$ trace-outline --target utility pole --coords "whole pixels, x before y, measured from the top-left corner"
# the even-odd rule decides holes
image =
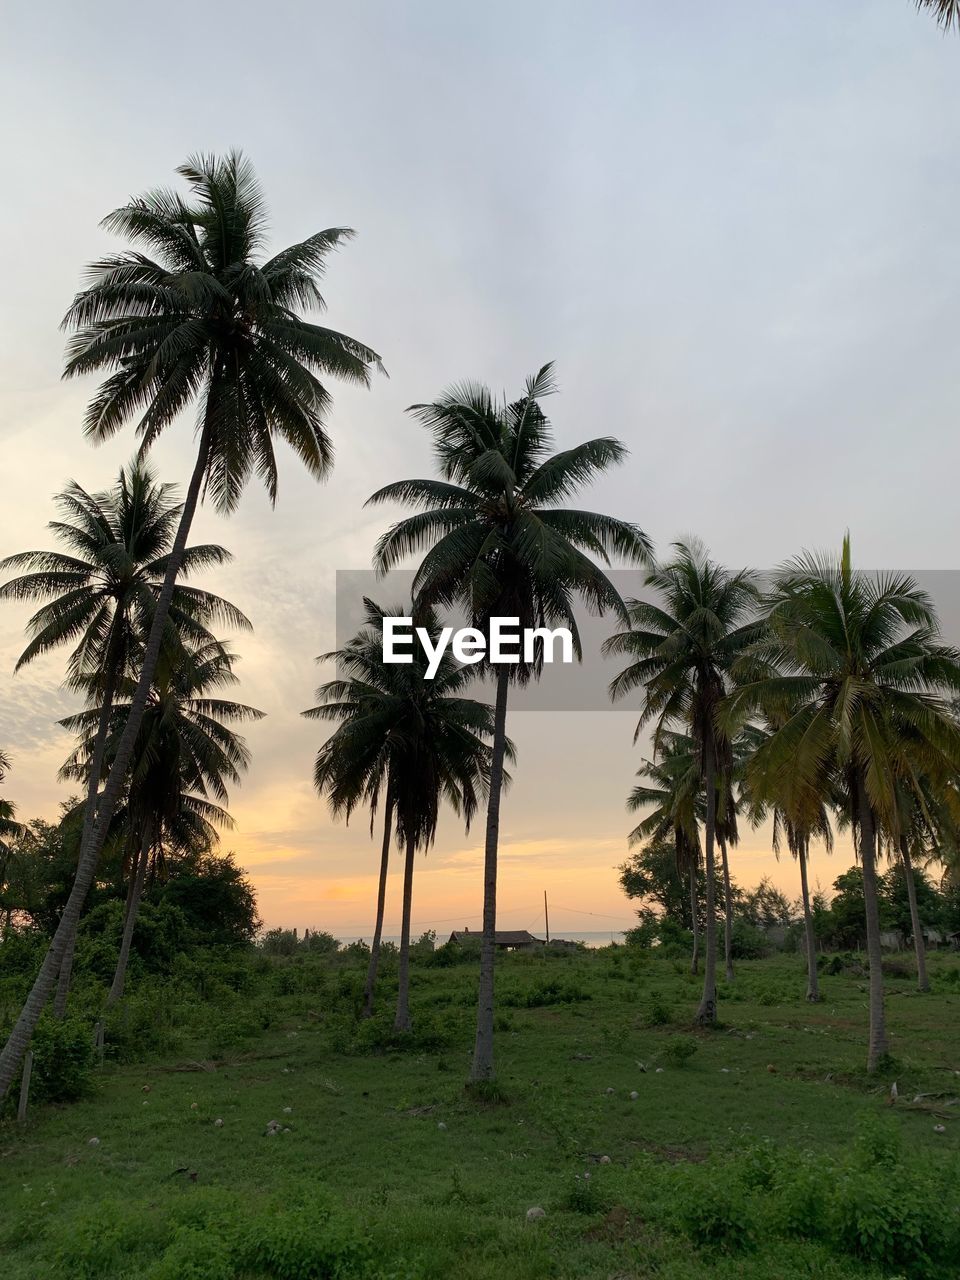
[[[546,931],[546,943],[549,944],[550,940],[549,921],[547,899],[547,894],[545,889],[544,894],[545,929]]]

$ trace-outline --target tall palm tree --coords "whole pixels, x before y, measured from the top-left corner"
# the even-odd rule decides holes
[[[744,759],[740,772],[741,798],[753,825],[758,827],[767,817],[772,817],[774,851],[778,857],[784,841],[799,866],[804,923],[804,948],[807,970],[806,1000],[817,1003],[820,998],[815,935],[808,878],[809,848],[814,839],[821,839],[829,853],[833,847],[833,831],[825,798],[829,791],[828,786],[811,787],[795,774],[785,773],[774,778],[772,791],[768,789],[769,778],[755,776],[754,761],[756,755],[769,740],[774,730],[768,722],[749,724],[743,729]]]
[[[375,719],[370,718],[385,694],[380,686],[383,675],[382,634],[379,609],[370,600],[364,600],[366,621],[360,632],[342,649],[319,656],[318,662],[335,662],[339,677],[316,690],[320,705],[302,713],[307,718],[329,721],[340,725],[317,752],[314,770],[314,784],[320,796],[326,796],[332,815],[348,822],[355,808],[365,802],[369,805],[371,838],[374,832],[378,805],[383,792],[384,814],[375,924],[364,991],[364,1017],[372,1016],[376,981],[379,968],[391,842],[394,825],[395,796],[388,777],[389,737],[377,729]]]
[[[609,637],[604,652],[630,658],[630,662],[610,684],[611,696],[617,699],[638,688],[644,693],[637,733],[653,723],[655,752],[667,728],[678,726],[690,735],[696,745],[706,809],[704,827],[706,909],[704,987],[696,1019],[702,1024],[714,1024],[717,1014],[716,961],[717,956],[715,858],[719,785],[733,773],[732,742],[718,722],[718,711],[729,690],[731,665],[755,637],[755,625],[750,621],[758,596],[755,576],[748,570],[732,572],[711,561],[701,544],[677,542],[672,560],[647,575],[646,585],[656,593],[656,601],[636,600],[629,601],[629,629]]]
[[[129,882],[120,955],[107,1001],[108,1007],[122,996],[130,948],[149,865],[162,863],[165,850],[206,849],[216,841],[216,829],[232,825],[226,808],[229,784],[238,784],[249,763],[249,750],[232,725],[262,718],[263,712],[211,693],[237,684],[232,653],[221,643],[212,639],[188,646],[177,643],[163,647],[135,748],[122,815],[130,853]],[[80,735],[80,741],[60,772],[63,779],[84,779],[93,765],[100,708],[93,707],[61,721],[62,726]],[[105,764],[107,768],[129,711],[129,701],[122,698],[113,704]],[[121,692],[128,699],[136,682],[129,678]]]
[[[383,661],[382,629],[384,616],[409,616],[406,610],[385,611],[367,598],[364,627],[345,647],[320,659],[338,661],[339,677],[318,689],[319,705],[303,714],[339,724],[316,758],[315,782],[319,791],[328,796],[332,810],[346,814],[363,799],[374,809],[381,788],[388,795],[378,901],[378,916],[367,981],[369,991],[376,976],[374,952],[380,947],[391,819],[405,853],[398,998],[395,1027],[402,1031],[410,1030],[409,991],[409,953],[415,853],[433,843],[442,800],[446,800],[469,826],[480,799],[489,789],[492,759],[493,708],[462,695],[475,673],[469,666],[460,666],[446,652],[432,680],[425,678],[426,661],[421,648],[411,664],[388,664]],[[436,638],[441,626],[434,610],[415,610],[416,623]],[[504,752],[511,758],[513,746],[507,741]]]
[[[552,454],[552,427],[539,401],[556,390],[550,363],[527,381],[522,396],[513,402],[496,399],[485,385],[469,383],[453,386],[432,403],[414,406],[412,412],[431,433],[442,479],[412,479],[391,484],[371,496],[370,503],[403,502],[418,508],[417,513],[399,521],[380,538],[375,555],[376,567],[384,573],[411,553],[427,549],[414,577],[414,592],[421,608],[460,604],[475,627],[488,634],[492,617],[515,619],[521,629],[561,625],[569,628],[578,660],[582,651],[573,608],[578,597],[599,614],[609,610],[623,617],[625,605],[597,561],[607,564],[611,555],[639,564],[650,560],[650,542],[636,525],[605,515],[571,508],[565,503],[583,486],[626,457],[624,444],[605,436]],[[542,646],[533,661],[499,665],[497,670],[492,768],[485,837],[483,926],[476,1040],[471,1075],[473,1081],[490,1080],[494,1073],[493,1024],[498,838],[509,685],[537,678],[543,665]]]
[[[182,513],[173,485],[158,483],[152,470],[141,461],[122,468],[114,485],[107,491],[92,495],[72,481],[54,499],[61,517],[47,526],[67,551],[26,551],[0,561],[0,571],[27,570],[0,586],[0,600],[44,601],[27,625],[30,641],[15,665],[17,671],[55,648],[73,646],[67,665],[68,687],[85,689],[100,708],[83,818],[83,836],[89,840],[95,818],[107,735],[116,690],[142,656],[167,568],[176,525]],[[173,591],[166,627],[169,644],[179,635],[197,641],[209,636],[208,625],[219,623],[241,630],[250,628],[249,620],[228,601],[180,581]],[[182,557],[181,577],[229,562],[230,554],[219,545],[186,546]],[[54,1010],[61,1017],[66,1010],[76,932],[68,941],[61,961]]]
[[[838,560],[808,554],[790,562],[778,576],[770,600],[766,638],[758,643],[759,658],[770,666],[734,691],[724,719],[729,726],[764,711],[778,728],[754,755],[753,774],[769,792],[786,786],[792,773],[798,786],[822,797],[840,788],[847,818],[856,834],[863,878],[870,977],[868,1069],[874,1071],[888,1048],[885,1020],[876,866],[878,831],[899,829],[897,783],[927,769],[956,777],[960,764],[960,728],[953,718],[947,696],[960,688],[960,653],[940,642],[933,602],[907,574],[869,576],[853,572],[848,536]]]
[[[907,892],[917,970],[918,990],[924,993],[930,990],[926,961],[926,946],[917,897],[914,863],[938,858],[940,850],[955,843],[960,811],[955,777],[941,775],[936,778],[917,772],[897,784],[897,821],[891,830],[886,825],[880,830],[881,841],[885,843],[892,859],[900,862]]]
[[[314,477],[321,479],[331,470],[332,446],[324,424],[332,399],[317,375],[330,375],[365,386],[379,358],[372,349],[345,335],[301,318],[300,308],[323,306],[319,283],[327,255],[352,234],[342,227],[322,231],[264,260],[266,205],[249,161],[235,151],[224,157],[198,156],[177,169],[189,188],[187,198],[166,189],[147,193],[107,216],[105,228],[128,238],[135,247],[92,264],[88,285],[76,296],[63,322],[73,332],[64,376],[108,372],[86,413],[86,433],[98,441],[135,419],[144,451],[188,408],[195,405],[199,424],[196,458],[143,657],[141,673],[89,837],[82,845],[75,883],[49,951],[0,1058],[0,1098],[9,1089],[76,926],[114,810],[119,801],[152,683],[174,590],[201,490],[208,492],[218,510],[233,510],[252,471],[262,477],[272,501],[278,492],[274,439],[287,441]]]
[[[674,847],[678,874],[689,883],[691,924],[693,940],[690,972],[698,973],[699,943],[699,874],[701,862],[700,826],[704,816],[699,760],[693,741],[684,733],[665,732],[661,740],[658,761],[644,760],[636,776],[642,780],[632,789],[627,801],[627,809],[633,813],[645,808],[651,810],[628,835],[631,847],[645,840],[672,840]]]

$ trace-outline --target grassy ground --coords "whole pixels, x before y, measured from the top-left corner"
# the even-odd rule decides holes
[[[503,1099],[466,1095],[476,977],[474,966],[414,967],[415,1042],[393,1049],[387,1017],[363,1026],[354,1016],[361,967],[334,960],[261,962],[246,990],[197,1003],[182,1029],[168,1007],[168,1051],[141,1062],[106,1063],[89,1097],[69,1105],[35,1107],[25,1128],[6,1121],[0,1131],[0,1269],[6,1280],[91,1276],[190,1280],[338,1275],[423,1280],[736,1276],[741,1280],[953,1275],[936,1232],[957,1230],[960,1136],[960,1038],[958,957],[933,958],[933,993],[917,996],[906,970],[890,979],[888,1009],[895,1056],[881,1079],[865,1077],[866,981],[854,968],[823,976],[824,1003],[807,1006],[797,956],[742,963],[734,985],[722,988],[720,1030],[695,1035],[688,1029],[699,989],[680,961],[614,948],[575,957],[508,957],[499,970],[498,1063]]]

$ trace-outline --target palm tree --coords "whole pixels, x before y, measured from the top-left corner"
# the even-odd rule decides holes
[[[933,603],[911,577],[900,574],[868,576],[853,572],[848,536],[838,561],[808,554],[790,562],[776,578],[766,622],[768,636],[757,644],[758,659],[768,665],[733,693],[725,718],[729,726],[764,711],[778,727],[754,757],[752,772],[769,794],[793,784],[815,797],[840,792],[849,823],[856,833],[863,878],[870,977],[868,1070],[875,1070],[888,1049],[885,1021],[876,867],[878,831],[899,829],[897,783],[925,769],[955,777],[960,767],[960,731],[945,695],[960,689],[960,653],[940,643]]]
[[[928,10],[932,12],[937,22],[945,31],[949,31],[955,24],[960,31],[960,0],[915,0],[918,11]]]
[[[418,607],[460,605],[476,628],[489,635],[492,618],[515,619],[519,628],[568,627],[578,660],[582,651],[573,608],[577,596],[598,614],[610,609],[623,617],[624,607],[618,592],[591,556],[607,564],[611,554],[639,564],[650,560],[650,542],[635,525],[609,516],[570,508],[563,504],[585,484],[625,458],[626,448],[610,437],[594,439],[559,453],[551,453],[552,429],[539,401],[556,390],[550,363],[527,381],[523,395],[516,401],[497,400],[486,386],[470,383],[450,387],[433,403],[414,406],[412,412],[431,433],[442,479],[411,479],[386,486],[371,497],[370,503],[404,502],[419,510],[397,523],[380,538],[374,559],[383,573],[412,553],[428,548],[413,581]],[[494,1075],[493,1028],[498,839],[509,684],[539,677],[543,660],[542,644],[531,662],[501,663],[497,669],[493,753],[485,839],[483,929],[476,1038],[471,1080],[490,1080]]]
[[[210,694],[237,683],[232,653],[220,642],[210,639],[191,646],[176,644],[163,647],[133,756],[125,805],[116,816],[122,817],[129,850],[129,882],[120,955],[106,1005],[110,1006],[122,996],[131,943],[149,865],[162,865],[165,851],[207,850],[216,840],[216,829],[232,825],[225,807],[229,783],[238,784],[249,762],[249,750],[231,725],[262,718],[262,711]],[[92,767],[101,709],[94,707],[60,721],[62,726],[80,735],[80,742],[61,770],[61,779],[85,778]],[[128,700],[114,703],[104,766],[108,767],[129,710]],[[135,682],[129,678],[123,691],[129,698]]]
[[[5,849],[4,840],[15,837],[19,832],[19,824],[15,822],[15,806],[8,800],[0,799],[0,850]],[[0,783],[5,782],[6,774],[10,768],[10,759],[4,752],[0,751]]]
[[[411,1030],[409,1006],[409,952],[415,853],[433,843],[442,800],[446,799],[469,827],[480,797],[489,789],[493,750],[485,740],[493,734],[493,708],[461,695],[475,673],[445,654],[432,680],[425,678],[426,660],[421,649],[411,664],[388,664],[383,661],[382,623],[385,616],[410,616],[407,610],[385,611],[365,598],[365,624],[345,648],[322,657],[321,661],[337,660],[340,676],[318,689],[319,705],[303,714],[339,724],[317,755],[314,784],[328,799],[334,812],[348,816],[354,806],[365,799],[373,811],[382,788],[387,796],[376,927],[368,977],[367,1011],[371,1006],[382,925],[391,821],[395,822],[398,840],[405,849],[403,898],[396,1030]],[[416,623],[436,639],[441,627],[433,609],[416,610]],[[512,759],[512,745],[505,743],[505,754]]]
[[[342,677],[321,686],[316,692],[321,704],[301,714],[309,718],[330,721],[340,725],[317,752],[313,780],[319,795],[326,796],[333,817],[343,816],[347,824],[355,808],[364,801],[369,805],[371,838],[374,831],[381,791],[384,795],[384,816],[375,923],[364,993],[364,1017],[372,1016],[375,987],[379,966],[391,841],[393,832],[395,799],[388,777],[388,736],[377,730],[376,721],[369,718],[385,695],[380,685],[383,677],[382,634],[377,606],[365,599],[366,624],[344,648],[318,657],[318,662],[334,661]]]
[[[918,990],[926,994],[930,989],[926,960],[926,947],[918,903],[914,867],[915,860],[927,861],[940,856],[940,850],[955,844],[959,810],[955,779],[941,774],[937,779],[920,772],[897,783],[897,821],[892,829],[883,828],[880,833],[892,859],[900,861],[907,893],[917,968]]]
[[[11,859],[15,856],[7,841],[16,839],[22,829],[15,819],[16,807],[8,800],[0,798],[0,894],[6,899]],[[0,750],[0,783],[4,782],[6,775],[10,768],[10,759],[4,752]],[[5,921],[4,932],[8,929],[12,907],[8,901],[5,910]]]
[[[769,723],[747,725],[743,731],[744,759],[740,772],[741,796],[753,825],[757,826],[772,815],[774,851],[778,858],[784,841],[799,866],[804,923],[805,954],[807,967],[806,999],[814,1003],[820,1000],[816,952],[816,941],[808,879],[809,850],[812,839],[821,838],[828,852],[833,850],[833,832],[824,796],[830,791],[827,786],[812,788],[794,774],[787,773],[775,779],[772,794],[764,790],[765,779],[762,774],[756,779],[753,764],[756,755],[775,732]]]
[[[699,873],[701,862],[700,826],[704,813],[698,757],[692,740],[685,734],[665,732],[660,743],[660,753],[657,761],[644,760],[636,776],[643,780],[632,789],[627,801],[627,809],[632,812],[647,808],[651,810],[628,835],[631,847],[645,840],[672,840],[674,847],[678,875],[689,883],[691,925],[693,938],[691,972],[698,973],[699,941]]]
[[[67,551],[26,551],[0,561],[0,571],[27,570],[0,586],[0,600],[44,601],[27,625],[30,641],[15,665],[16,671],[58,647],[73,646],[67,665],[68,687],[85,689],[101,705],[83,817],[83,835],[89,840],[95,818],[107,735],[116,689],[142,655],[169,560],[172,540],[183,506],[175,501],[175,486],[158,483],[152,470],[140,461],[122,468],[112,489],[92,496],[74,481],[54,498],[61,517],[47,526]],[[179,581],[173,593],[166,628],[169,643],[178,635],[198,641],[209,635],[207,625],[217,623],[248,630],[251,623],[236,607],[217,596]],[[184,548],[181,577],[227,563],[231,555],[221,546],[205,545]],[[61,961],[54,1010],[59,1017],[66,1011],[76,933],[70,935]]]
[[[716,836],[721,858],[721,867],[724,903],[724,942],[725,978],[727,982],[733,982],[735,975],[733,960],[733,904],[728,849],[735,847],[739,842],[739,832],[737,820],[739,804],[733,788],[733,774],[737,765],[738,742],[733,742],[731,746],[729,766],[718,772],[716,807]]]
[[[44,962],[0,1058],[0,1098],[7,1093],[28,1044],[81,911],[113,813],[119,801],[152,683],[174,590],[201,490],[207,491],[220,511],[233,510],[252,471],[262,477],[272,501],[278,492],[274,439],[286,440],[316,479],[329,473],[333,451],[324,423],[332,401],[318,375],[325,374],[366,386],[379,358],[372,349],[338,332],[302,319],[299,308],[323,306],[319,283],[327,255],[352,234],[346,228],[330,228],[261,261],[265,238],[265,200],[250,164],[235,151],[224,157],[198,156],[177,169],[189,188],[188,198],[163,189],[132,200],[105,219],[105,227],[130,239],[136,248],[101,259],[90,268],[88,285],[75,297],[63,324],[74,331],[64,376],[109,372],[86,412],[86,433],[97,440],[108,438],[130,420],[136,419],[144,450],[192,404],[198,408],[197,454],[143,657],[142,669],[89,837],[82,845],[74,887]]]
[[[706,809],[704,826],[706,906],[704,988],[696,1019],[702,1024],[714,1024],[717,1015],[715,841],[717,833],[718,789],[732,775],[732,741],[718,723],[718,711],[729,690],[731,665],[755,637],[755,625],[747,623],[758,597],[754,574],[746,569],[734,573],[713,562],[699,543],[675,543],[673,560],[647,575],[646,585],[657,593],[657,601],[629,601],[629,630],[613,635],[606,643],[604,652],[632,659],[611,683],[610,692],[615,699],[642,688],[643,702],[637,733],[653,722],[655,752],[669,726],[682,726],[696,745]]]

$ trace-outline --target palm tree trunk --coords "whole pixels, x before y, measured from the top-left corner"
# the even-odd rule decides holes
[[[404,870],[401,936],[399,958],[398,993],[394,1030],[408,1032],[412,1029],[409,1007],[409,957],[412,903],[412,893],[415,856],[415,838],[410,834],[406,841],[406,848]]]
[[[484,894],[476,1040],[470,1078],[473,1082],[493,1079],[494,1074],[494,986],[497,874],[499,822],[506,737],[506,720],[509,684],[509,666],[503,665],[498,672],[485,843],[484,872]]]
[[[903,835],[900,840],[900,849],[908,897],[917,965],[918,991],[929,992],[930,988],[926,965],[925,944],[917,903],[916,887],[908,841]]]
[[[106,1007],[109,1008],[119,1001],[123,994],[126,974],[134,931],[147,872],[152,841],[152,829],[148,829],[144,834],[134,865],[131,869],[130,880],[125,908],[123,932],[119,954],[114,976],[106,1001]]]
[[[859,824],[859,841],[864,890],[867,946],[869,969],[869,1014],[870,1018],[867,1069],[873,1073],[889,1049],[885,1026],[884,993],[876,869],[876,828],[874,814],[866,792],[865,781],[861,773],[855,784]]]
[[[705,849],[705,872],[706,908],[704,986],[696,1017],[697,1024],[712,1025],[716,1023],[717,1015],[716,969],[717,949],[716,904],[714,847],[716,819],[716,765],[713,744],[708,741],[705,750],[704,782],[706,795]]]
[[[119,612],[114,615],[106,656],[106,681],[90,766],[81,841],[81,852],[90,839],[96,815],[110,720],[117,686],[120,674],[118,666],[121,628],[121,616]],[[67,941],[60,965],[53,1008],[55,1017],[65,1017],[69,993],[76,942],[76,930]]]
[[[816,945],[810,901],[807,870],[808,843],[805,839],[799,844],[798,858],[800,869],[802,899],[804,915],[804,930],[807,965],[807,983],[806,1000],[817,1003],[820,998],[816,957]]]
[[[163,583],[158,598],[144,655],[143,666],[113,763],[99,802],[89,840],[83,843],[73,886],[55,933],[30,992],[0,1056],[0,1099],[6,1096],[16,1076],[44,1006],[50,994],[69,944],[75,937],[83,905],[93,879],[111,819],[119,799],[145,710],[161,647],[165,626],[207,466],[214,414],[208,393],[208,405],[195,464]]]
[[[693,943],[691,962],[691,973],[696,975],[698,971],[699,955],[698,887],[698,867],[696,861],[691,861],[689,874],[690,890],[690,903]]]
[[[363,1017],[368,1018],[372,1016],[374,991],[378,968],[385,908],[385,902],[392,827],[393,808],[390,784],[388,783],[385,805],[384,827],[379,879],[376,921],[372,943],[365,988]]]
[[[727,847],[725,839],[718,837],[718,841],[721,857],[724,892],[724,939],[725,961],[725,976],[727,981],[734,981],[734,972],[732,952],[732,939],[733,917]]]

